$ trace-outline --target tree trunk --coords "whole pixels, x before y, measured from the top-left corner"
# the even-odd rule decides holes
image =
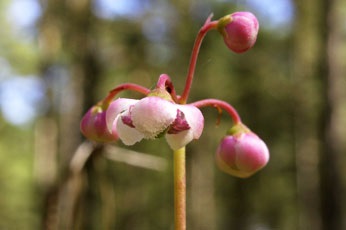
[[[318,27],[320,22],[321,12],[320,4],[316,4],[315,0],[308,0],[306,1],[295,1],[296,7],[296,15],[293,36],[292,73],[293,79],[292,92],[294,100],[293,122],[294,130],[294,142],[296,161],[298,224],[299,229],[321,229],[321,224],[319,220],[319,210],[320,212],[318,165],[319,158],[318,153],[318,144],[317,111],[313,112],[318,107],[319,93],[317,89],[318,80],[315,75],[318,75],[318,64],[320,53],[320,44]]]
[[[85,176],[83,171],[74,174],[70,172],[70,162],[78,147],[81,143],[81,136],[79,126],[80,120],[84,112],[95,100],[94,95],[96,80],[100,73],[100,67],[97,61],[95,42],[92,31],[92,24],[91,1],[64,1],[48,0],[43,2],[45,11],[40,21],[39,30],[39,38],[41,50],[41,63],[42,75],[46,82],[49,92],[51,107],[45,119],[52,123],[48,128],[52,126],[56,127],[55,147],[44,145],[37,152],[41,157],[45,154],[51,156],[49,162],[41,168],[55,163],[57,172],[50,174],[56,175],[41,191],[44,198],[42,229],[72,229],[78,225],[78,221],[75,216],[79,201],[85,187]],[[36,143],[48,143],[51,135],[36,135],[41,139]],[[41,124],[41,133],[48,133]]]
[[[341,94],[345,88],[342,88],[342,77],[344,77],[343,70],[343,64],[340,57],[342,48],[341,33],[342,21],[338,19],[341,15],[338,10],[341,6],[341,1],[333,0],[324,0],[323,4],[325,11],[325,15],[323,15],[323,23],[320,29],[320,36],[323,37],[322,44],[322,51],[320,67],[320,76],[323,86],[321,91],[323,111],[320,118],[320,142],[321,146],[320,157],[321,202],[322,214],[322,224],[324,230],[336,230],[343,229],[342,216],[343,195],[341,181],[341,167],[340,163],[341,157],[341,138],[339,134],[340,109],[342,101]]]

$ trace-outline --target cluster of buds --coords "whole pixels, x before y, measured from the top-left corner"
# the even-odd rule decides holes
[[[216,161],[221,170],[232,175],[243,178],[250,176],[266,165],[269,159],[269,152],[265,143],[255,134],[243,124],[237,112],[229,103],[216,99],[208,99],[187,103],[188,98],[191,87],[198,54],[201,43],[207,32],[216,28],[221,34],[227,47],[237,53],[245,52],[253,46],[256,40],[259,26],[256,17],[248,12],[236,12],[215,21],[211,21],[212,15],[208,18],[198,34],[194,45],[184,90],[181,96],[177,95],[170,77],[166,74],[161,74],[155,88],[151,90],[137,84],[127,83],[118,86],[109,92],[105,98],[90,109],[84,116],[81,122],[81,131],[89,140],[106,143],[114,142],[120,140],[126,145],[132,145],[144,139],[152,139],[164,137],[171,149],[178,150],[201,136],[204,126],[204,118],[200,108],[208,106],[214,107],[221,111],[226,111],[233,120],[233,125],[221,141],[216,153]],[[118,98],[117,94],[124,90],[133,90],[145,96],[141,99]]]

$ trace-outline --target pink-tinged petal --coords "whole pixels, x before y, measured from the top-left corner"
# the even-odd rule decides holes
[[[262,168],[268,163],[269,159],[269,151],[266,145],[258,136],[251,132],[247,133],[242,133],[234,135],[230,135],[223,138],[218,148],[216,156],[217,163],[221,170],[234,176],[244,178],[250,176]]]
[[[138,100],[132,99],[123,98],[119,98],[115,100],[114,100],[109,106],[106,113],[106,120],[107,126],[110,131],[112,131],[113,127],[114,121],[118,114],[119,114],[130,107],[132,105],[139,101]]]
[[[114,125],[113,129],[116,129],[116,133],[117,132],[119,137],[125,145],[132,145],[140,141],[144,138],[144,135],[136,129],[132,127],[131,127],[127,124],[125,124],[121,118],[121,116],[129,116],[129,112],[127,109],[126,111],[120,114],[115,118]]]
[[[145,138],[150,138],[148,139],[154,138],[164,131],[172,124],[175,119],[177,114],[177,110],[176,105],[171,102],[156,96],[151,96],[142,99],[136,103],[133,107],[131,111],[131,116],[133,124],[138,131],[144,134]]]
[[[253,133],[247,133],[245,138],[247,138],[247,140],[239,143],[240,144],[236,146],[236,151],[240,152],[239,153],[236,161],[239,169],[247,171],[256,170],[260,169],[266,165],[269,160],[269,151],[266,145],[258,136]]]
[[[177,105],[179,112],[180,110],[183,115],[184,113],[184,121],[180,121],[180,123],[184,124],[186,122],[190,128],[179,132],[172,132],[168,131],[165,137],[167,142],[172,149],[175,150],[185,146],[194,139],[198,139],[201,135],[204,127],[204,118],[200,110],[196,107],[189,105]],[[172,129],[176,131],[178,130],[176,129]]]
[[[108,129],[106,123],[106,112],[102,110],[102,108],[98,106],[93,106],[83,117],[81,121],[80,126],[81,131],[85,137],[86,137],[90,140],[98,142],[112,142],[118,140],[117,136],[113,136]]]
[[[203,131],[204,127],[204,118],[202,113],[197,107],[190,105],[178,105],[178,108],[185,114],[185,118],[190,127],[193,134],[193,138],[195,139],[199,139]]]

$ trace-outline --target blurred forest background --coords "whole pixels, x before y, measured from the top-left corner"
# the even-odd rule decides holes
[[[345,201],[346,169],[346,89],[346,2],[339,0],[246,0],[242,1],[210,0],[92,0],[0,0],[0,229],[173,229],[172,154],[164,140],[144,141],[129,148],[122,145],[95,146],[84,140],[79,131],[79,121],[89,107],[103,98],[112,88],[121,83],[132,82],[152,88],[162,72],[170,75],[178,93],[182,91],[192,46],[195,36],[209,14],[213,12],[215,19],[239,10],[251,11],[259,18],[260,30],[256,45],[249,52],[239,55],[229,51],[216,31],[209,33],[202,44],[190,101],[211,97],[227,101],[236,107],[244,122],[268,144],[271,156],[268,166],[249,179],[238,179],[225,174],[217,169],[214,156],[218,143],[232,123],[226,115],[222,117],[220,125],[216,126],[217,112],[213,109],[204,109],[206,124],[201,139],[190,143],[187,148],[188,193],[187,197],[188,229],[287,230],[297,229],[336,230],[346,229],[346,205]],[[139,98],[139,94],[128,92],[119,96]]]

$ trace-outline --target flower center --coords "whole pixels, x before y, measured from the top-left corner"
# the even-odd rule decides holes
[[[177,115],[175,120],[174,121],[171,125],[167,132],[169,134],[177,134],[183,131],[190,129],[190,127],[188,123],[185,118],[185,114],[181,111],[178,108],[177,113]]]

